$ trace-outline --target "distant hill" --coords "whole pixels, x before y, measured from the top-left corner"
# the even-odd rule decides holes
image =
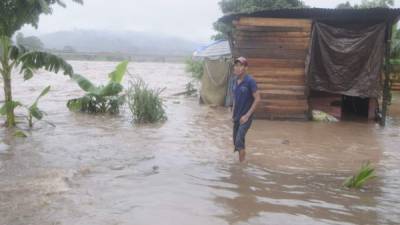
[[[96,30],[75,30],[73,31],[64,31],[47,34],[39,36],[47,49],[56,49],[61,50],[68,46],[79,52],[119,52],[128,54],[175,55],[189,55],[201,44],[185,40],[179,38],[147,33],[129,31],[125,32],[100,31]]]

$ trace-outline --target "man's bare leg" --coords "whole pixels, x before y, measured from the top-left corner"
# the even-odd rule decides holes
[[[245,158],[246,154],[245,149],[241,149],[243,150],[239,151],[239,161],[242,162],[246,159]]]

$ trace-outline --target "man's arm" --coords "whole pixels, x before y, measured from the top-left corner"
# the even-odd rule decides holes
[[[257,91],[253,93],[254,101],[251,107],[247,113],[240,119],[240,123],[242,124],[247,122],[251,115],[253,114],[257,107],[259,102],[260,102],[260,98],[261,99],[259,91],[257,89]]]
[[[252,114],[253,114],[256,109],[256,107],[257,107],[259,103],[261,98],[260,95],[259,91],[257,91],[253,93],[254,101],[250,109],[246,114],[249,118]]]

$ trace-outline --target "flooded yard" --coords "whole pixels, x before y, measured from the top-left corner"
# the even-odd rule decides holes
[[[185,84],[191,79],[184,73],[184,64],[152,63],[131,63],[128,70],[132,76],[139,75],[153,87],[165,88],[164,94],[168,120],[164,123],[153,125],[133,125],[127,108],[118,116],[88,115],[70,112],[66,106],[67,100],[83,95],[79,87],[63,75],[53,75],[43,72],[27,82],[22,82],[21,76],[14,80],[15,98],[27,104],[32,102],[45,86],[51,85],[51,92],[38,103],[47,114],[44,119],[57,125],[53,127],[44,122],[38,122],[25,139],[12,137],[13,132],[0,128],[0,225],[81,225],[215,224],[400,224],[400,95],[395,95],[387,128],[371,123],[350,122],[328,123],[268,121],[256,120],[248,135],[248,157],[246,163],[239,165],[237,155],[233,155],[231,118],[229,109],[199,105],[197,98],[173,97],[174,93],[185,91]],[[369,183],[363,191],[348,190],[342,187],[343,181],[360,167],[361,163],[369,159],[377,169],[378,178]],[[112,71],[117,63],[73,61],[73,65],[76,72],[86,76],[99,83],[106,81],[108,72]],[[19,126],[25,129],[25,122]],[[127,76],[124,84],[131,78]]]

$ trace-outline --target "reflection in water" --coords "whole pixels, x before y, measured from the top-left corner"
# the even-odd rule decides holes
[[[14,138],[11,131],[0,130],[0,224],[14,225],[95,224],[105,225],[136,224],[396,224],[400,219],[400,185],[399,174],[400,154],[397,147],[400,141],[400,96],[395,95],[388,127],[383,129],[374,124],[348,122],[332,123],[256,121],[248,134],[248,162],[239,165],[232,149],[230,113],[228,109],[207,107],[198,104],[196,99],[170,96],[183,90],[189,78],[184,72],[184,64],[132,63],[129,68],[131,74],[140,75],[154,87],[167,87],[164,93],[169,120],[161,125],[131,125],[129,110],[125,109],[118,117],[83,115],[69,112],[65,105],[67,99],[83,95],[76,84],[65,77],[45,74],[37,76],[29,82],[15,81],[16,98],[28,104],[45,85],[52,85],[52,91],[41,102],[41,108],[48,113],[46,119],[56,124],[54,128],[42,122],[37,123],[27,139]],[[361,191],[353,191],[342,188],[342,181],[359,167],[364,160],[370,160],[376,165],[379,178],[371,182]],[[76,71],[100,83],[108,80],[105,71],[111,71],[117,63],[101,62],[72,62]]]
[[[231,170],[231,176],[222,182],[238,184],[238,187],[231,189],[239,195],[233,198],[217,197],[215,201],[232,210],[222,217],[231,224],[235,224],[239,222],[250,222],[256,224],[265,224],[265,221],[273,221],[272,224],[293,224],[294,220],[298,224],[322,224],[326,223],[335,224],[344,224],[348,223],[361,224],[378,224],[377,219],[377,213],[369,210],[376,207],[376,201],[367,193],[355,193],[341,189],[342,176],[313,173],[285,173],[274,171],[267,171],[254,167],[248,167],[245,169],[235,165]]]

